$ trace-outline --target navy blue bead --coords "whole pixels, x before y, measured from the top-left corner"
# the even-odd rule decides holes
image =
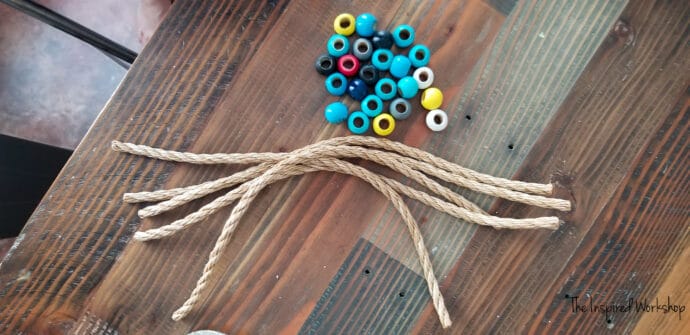
[[[373,52],[372,59],[372,63],[378,70],[383,71],[388,71],[392,63],[394,56],[391,50],[385,49],[379,49]]]
[[[336,70],[336,59],[328,54],[321,54],[315,62],[315,67],[318,73],[324,75],[328,75],[332,73]]]
[[[411,26],[403,24],[397,27],[393,32],[393,37],[395,45],[400,48],[406,48],[410,46],[414,42],[415,34],[415,30]]]
[[[363,13],[357,17],[355,23],[355,27],[356,33],[362,37],[369,37],[373,35],[375,31],[375,28],[377,21],[376,17],[370,13]]]
[[[334,57],[339,57],[344,55],[348,53],[350,47],[349,40],[345,36],[337,34],[333,34],[329,39],[327,43],[327,50],[330,55]]]
[[[408,57],[410,59],[412,66],[417,68],[426,66],[429,62],[430,58],[430,50],[424,45],[419,44],[414,46],[409,50]]]
[[[397,85],[392,79],[388,78],[383,78],[378,81],[375,87],[375,91],[376,95],[380,97],[383,101],[389,100],[394,98],[396,94],[396,89]]]
[[[379,31],[375,32],[371,39],[374,49],[389,49],[393,46],[394,42],[392,34],[388,31],[384,30]]]
[[[379,72],[373,65],[369,64],[362,67],[359,72],[359,78],[363,80],[367,85],[372,86],[376,84],[378,82],[379,78]]]
[[[327,121],[334,124],[340,123],[344,121],[348,118],[348,108],[344,103],[340,102],[334,102],[326,106],[324,110],[324,115]]]
[[[325,86],[327,91],[331,94],[337,96],[342,96],[346,92],[347,88],[347,81],[346,77],[342,74],[337,72],[328,76],[325,82]]]
[[[367,95],[361,102],[361,109],[364,113],[370,117],[376,117],[382,112],[383,108],[383,102],[381,98],[376,95]]]
[[[353,111],[348,118],[348,127],[351,132],[355,134],[363,134],[369,129],[370,125],[370,121],[367,115],[361,111]]]
[[[397,86],[398,93],[402,98],[407,99],[411,99],[417,94],[418,90],[418,85],[415,79],[411,76],[407,76],[402,78],[398,81]]]
[[[355,100],[360,101],[366,97],[368,93],[368,89],[366,84],[362,79],[355,78],[350,81],[347,87],[347,91],[350,96]],[[416,80],[415,83],[416,85]]]
[[[393,58],[392,63],[390,67],[390,73],[393,77],[397,78],[401,78],[407,76],[410,70],[411,66],[411,62],[409,58],[403,55],[398,55]]]

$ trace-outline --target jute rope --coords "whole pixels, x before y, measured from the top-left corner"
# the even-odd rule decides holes
[[[196,164],[259,164],[229,176],[191,186],[150,192],[126,193],[123,198],[125,202],[131,203],[160,201],[160,203],[143,208],[137,213],[143,218],[160,214],[197,199],[224,189],[233,189],[183,218],[161,227],[135,233],[134,240],[145,241],[164,238],[175,234],[207,218],[219,210],[237,201],[230,216],[225,223],[199,279],[190,296],[179,309],[174,312],[172,318],[177,321],[188,315],[198,305],[219,260],[239,222],[251,203],[262,189],[279,180],[316,171],[328,171],[355,176],[367,182],[387,198],[401,215],[410,233],[435,309],[444,328],[450,327],[451,322],[419,228],[401,195],[411,198],[467,222],[499,228],[515,229],[558,228],[560,219],[553,217],[525,218],[521,219],[497,217],[488,214],[472,202],[433,179],[434,178],[485,194],[544,208],[570,211],[570,201],[545,197],[552,192],[552,185],[523,182],[494,177],[465,168],[415,148],[397,142],[371,137],[349,136],[325,140],[288,153],[236,153],[200,154],[172,151],[116,141],[112,142],[112,150],[163,160]],[[365,159],[386,167],[408,178],[431,193],[421,191],[348,162],[344,158],[356,158]]]

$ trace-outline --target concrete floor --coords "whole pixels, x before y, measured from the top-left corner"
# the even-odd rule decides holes
[[[0,76],[0,133],[69,149],[75,148],[115,89],[127,71],[116,64],[98,50],[77,39],[0,3]],[[45,0],[37,2],[92,29],[139,53],[142,46],[138,40],[137,9],[140,0],[105,0],[91,1],[69,0]]]

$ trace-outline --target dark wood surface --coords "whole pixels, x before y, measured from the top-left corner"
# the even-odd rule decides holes
[[[364,183],[345,176],[317,173],[275,184],[260,195],[242,221],[201,308],[175,324],[169,316],[189,295],[229,209],[182,235],[144,244],[130,240],[135,230],[162,225],[202,205],[202,200],[160,217],[142,220],[136,217],[137,206],[121,203],[122,193],[186,185],[224,175],[238,168],[204,168],[157,162],[109,151],[112,139],[198,152],[286,151],[323,139],[348,134],[344,127],[326,125],[320,111],[331,100],[311,65],[324,46],[337,13],[372,11],[386,28],[405,22],[417,27],[417,40],[430,46],[437,86],[444,90],[451,126],[440,135],[427,131],[421,111],[399,124],[392,138],[486,173],[528,181],[556,183],[556,195],[574,201],[572,213],[555,213],[463,192],[487,210],[511,217],[558,215],[565,221],[558,231],[501,231],[469,225],[410,201],[413,214],[419,220],[454,324],[446,333],[690,333],[689,314],[649,312],[589,313],[572,312],[572,296],[584,304],[623,304],[632,299],[690,304],[690,175],[689,131],[690,105],[690,4],[686,1],[465,1],[320,2],[178,1],[40,204],[0,267],[0,331],[4,333],[55,334],[183,334],[196,329],[215,329],[231,334],[320,333],[444,333],[435,317],[406,228],[386,199]]]

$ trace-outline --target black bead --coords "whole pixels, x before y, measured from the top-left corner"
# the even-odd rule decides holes
[[[347,91],[350,96],[355,100],[360,101],[366,97],[368,93],[368,89],[366,83],[360,79],[356,78],[348,83]]]
[[[372,86],[376,84],[378,82],[379,78],[379,72],[373,65],[369,64],[362,67],[361,68],[359,72],[359,78],[363,81],[368,85]]]
[[[393,38],[391,33],[385,30],[382,30],[375,32],[371,39],[372,39],[372,43],[375,49],[389,49],[393,46],[394,42]]]
[[[328,75],[335,72],[337,66],[336,63],[336,59],[332,56],[328,54],[321,54],[317,59],[315,63],[315,67],[317,72],[323,75]]]

